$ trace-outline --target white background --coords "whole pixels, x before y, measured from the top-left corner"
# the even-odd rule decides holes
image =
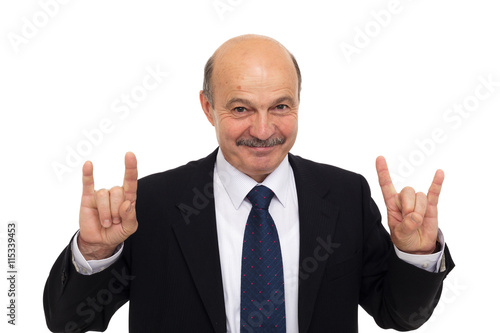
[[[237,35],[252,33],[268,35],[283,43],[297,58],[303,74],[299,134],[293,153],[317,161],[332,164],[363,174],[371,185],[373,196],[382,212],[385,208],[377,181],[374,158],[384,154],[394,175],[402,176],[397,190],[407,185],[426,193],[436,169],[442,168],[446,175],[440,202],[440,224],[457,266],[445,282],[445,293],[432,320],[417,332],[493,331],[497,326],[499,293],[498,278],[492,267],[496,266],[499,225],[499,123],[500,89],[498,85],[465,117],[445,120],[446,110],[467,100],[472,103],[481,77],[500,83],[499,4],[492,0],[457,1],[401,0],[395,13],[380,26],[372,15],[390,7],[390,0],[365,1],[221,0],[230,7],[220,16],[212,0],[170,1],[69,1],[52,10],[52,16],[44,15],[39,1],[17,0],[0,3],[0,103],[1,117],[0,204],[1,276],[6,275],[5,236],[8,221],[18,221],[18,326],[7,325],[7,286],[5,277],[0,284],[0,331],[5,332],[46,332],[41,293],[52,264],[77,230],[83,160],[92,159],[95,169],[96,189],[121,184],[125,151],[137,153],[140,176],[172,168],[209,154],[217,145],[213,129],[204,117],[198,101],[205,61],[222,42]],[[124,118],[113,111],[113,103],[142,83],[149,66],[169,73],[168,77]],[[69,148],[74,150],[86,140],[82,132],[96,129],[104,118],[113,121],[113,129],[87,151],[81,161],[58,177],[53,167],[56,162],[65,166]],[[126,304],[113,318],[107,332],[126,332],[129,308]],[[382,332],[360,308],[360,332]],[[431,145],[428,141],[436,129],[441,129],[445,139]],[[357,52],[346,58],[340,45],[357,46]],[[35,31],[26,28],[27,21],[41,26]],[[372,37],[362,38],[359,31],[367,28]],[[421,151],[415,141],[428,143]],[[478,87],[484,95],[489,91]]]

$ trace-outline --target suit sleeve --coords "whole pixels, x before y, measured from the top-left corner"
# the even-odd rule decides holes
[[[365,179],[362,177],[364,234],[363,271],[360,304],[374,319],[381,328],[392,328],[402,331],[406,331],[416,329],[425,323],[430,317],[440,298],[444,279],[454,266],[451,256],[446,246],[443,260],[446,260],[446,270],[438,273],[432,273],[416,267],[398,258],[395,252],[390,236],[381,223],[381,215],[375,203],[371,198],[369,187]]]
[[[53,332],[69,332],[104,331],[107,327],[111,317],[128,299],[130,285],[135,277],[130,275],[126,261],[123,256],[109,267],[102,271],[91,275],[83,275],[77,272],[72,262],[71,241],[55,262],[51,270],[44,289],[43,301],[46,320],[48,328]]]

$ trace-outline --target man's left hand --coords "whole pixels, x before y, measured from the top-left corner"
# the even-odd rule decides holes
[[[391,238],[395,246],[401,251],[412,254],[430,254],[435,251],[438,232],[438,213],[437,206],[439,197],[444,179],[444,172],[441,170],[437,170],[427,195],[421,192],[415,193],[414,189],[410,187],[405,187],[399,194],[395,189],[384,157],[379,156],[376,161],[376,166],[380,185],[387,209],[388,219],[388,223],[391,234]]]

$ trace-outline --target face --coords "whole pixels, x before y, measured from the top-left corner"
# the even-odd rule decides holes
[[[263,46],[262,53],[257,45],[250,45],[250,52],[240,45],[234,53],[230,51],[216,59],[212,81],[214,89],[212,108],[204,95],[200,92],[200,100],[206,116],[215,129],[218,142],[225,159],[235,168],[251,177],[258,182],[262,182],[272,171],[276,169],[287,155],[295,141],[298,128],[298,81],[295,69],[289,55],[280,47],[268,44]]]

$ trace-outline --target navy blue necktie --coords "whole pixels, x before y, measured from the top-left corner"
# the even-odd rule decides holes
[[[277,230],[274,222],[268,211],[269,204],[274,194],[270,189],[264,186],[255,186],[247,196],[252,205],[245,230],[243,243],[242,260],[240,333],[253,332],[275,332],[286,333],[283,267],[280,245]]]

